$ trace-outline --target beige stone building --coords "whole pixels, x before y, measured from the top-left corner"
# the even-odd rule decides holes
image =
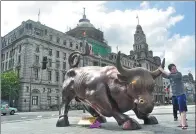
[[[2,59],[1,64],[1,71],[4,72],[13,69],[17,71],[21,82],[21,87],[19,99],[15,100],[20,111],[25,111],[46,110],[52,105],[58,104],[61,88],[64,78],[66,72],[69,68],[67,60],[70,53],[76,50],[80,51],[84,51],[85,44],[88,43],[92,48],[93,54],[82,59],[79,66],[91,65],[89,66],[98,65],[103,66],[110,65],[114,65],[116,60],[116,53],[112,53],[110,47],[104,37],[103,32],[93,26],[84,14],[82,19],[80,19],[78,25],[73,29],[65,33],[53,29],[39,22],[36,22],[31,20],[23,21],[20,26],[9,32],[8,34],[1,38],[2,44],[1,55]],[[135,34],[134,35],[134,41],[133,48],[135,49],[130,51],[130,55],[123,54],[122,64],[128,68],[134,68],[135,59],[144,67],[150,70],[155,70],[159,66],[161,62],[159,57],[154,57],[153,52],[148,50],[148,45],[146,42],[146,38],[141,26],[137,25]],[[156,85],[154,93],[155,101],[164,102],[164,97],[165,97],[162,80],[162,76],[156,79]],[[42,71],[41,67],[43,56],[47,56],[48,60],[47,69]],[[86,32],[85,39],[82,33]]]

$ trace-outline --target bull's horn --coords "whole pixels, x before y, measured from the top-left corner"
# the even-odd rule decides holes
[[[154,79],[161,75],[162,72],[158,69],[156,70],[151,72],[151,74]],[[162,62],[161,66],[164,70],[165,64],[165,57]]]
[[[120,54],[122,53],[119,51],[117,56],[116,63],[116,67],[120,74],[124,76],[130,77],[131,73],[133,70],[131,69],[127,69],[122,66],[120,61],[121,59]]]

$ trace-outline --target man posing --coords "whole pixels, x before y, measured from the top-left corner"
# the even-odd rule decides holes
[[[181,117],[180,123],[182,128],[183,129],[187,129],[188,126],[186,120],[186,110],[187,112],[186,105],[186,98],[185,94],[184,87],[182,80],[182,75],[181,73],[177,71],[176,66],[173,64],[171,64],[168,66],[168,70],[169,68],[170,73],[168,73],[165,71],[160,67],[159,66],[159,70],[162,72],[162,76],[165,78],[169,79],[170,81],[172,92],[173,96],[176,96],[178,103],[179,110]]]

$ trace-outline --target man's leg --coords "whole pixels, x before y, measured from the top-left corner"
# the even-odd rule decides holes
[[[178,117],[177,116],[177,109],[178,105],[176,96],[172,96],[172,100],[173,110],[174,121],[177,121]]]
[[[187,125],[186,116],[186,97],[184,93],[183,95],[177,96],[179,106],[179,110],[181,114],[181,122],[180,120],[182,128],[183,129],[187,129],[185,128],[189,125]]]

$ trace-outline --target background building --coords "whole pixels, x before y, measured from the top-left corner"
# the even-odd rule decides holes
[[[82,19],[80,19],[78,25],[73,29],[65,33],[56,30],[34,21],[30,20],[25,21],[19,26],[1,38],[2,44],[1,54],[2,58],[1,64],[2,72],[13,69],[18,72],[21,83],[20,97],[15,101],[19,110],[24,111],[47,110],[50,106],[59,104],[61,92],[61,87],[64,80],[64,76],[67,70],[69,69],[67,59],[70,53],[76,50],[84,52],[84,48],[87,43],[91,46],[92,54],[83,58],[81,61],[79,66],[98,66],[115,65],[117,53],[111,53],[111,48],[105,40],[104,37],[103,32],[93,26],[84,14]],[[138,23],[134,37],[134,42],[133,46],[134,50],[131,50],[129,55],[122,54],[122,64],[128,68],[133,68],[135,65],[135,61],[142,66],[152,71],[153,70],[157,69],[161,62],[160,57],[153,57],[153,52],[148,50],[148,45],[146,42],[146,38],[141,26]],[[156,85],[154,91],[154,97],[156,101],[164,103],[165,95],[161,76],[156,79]],[[47,70],[41,70],[41,64],[43,56],[48,56]]]
[[[195,101],[195,82],[192,74],[189,72],[188,75],[183,75],[183,81],[186,93],[188,102],[192,102]]]
[[[172,97],[172,93],[170,84],[170,80],[168,79],[163,78],[163,87],[165,91],[165,100],[168,104],[169,103]]]

